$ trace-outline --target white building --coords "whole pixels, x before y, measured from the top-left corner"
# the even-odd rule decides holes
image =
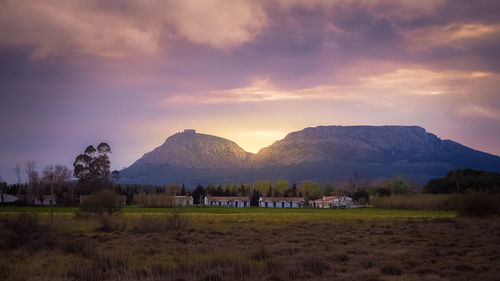
[[[33,204],[39,206],[49,206],[51,205],[52,197],[51,195],[43,195],[43,197],[41,201],[40,198],[35,197],[33,201]],[[52,205],[56,205],[55,195],[54,197],[54,201]]]
[[[248,197],[242,197],[222,196],[206,196],[204,199],[204,205],[215,206],[234,207],[239,208],[250,207],[250,198]]]
[[[177,206],[184,206],[193,205],[193,200],[192,196],[174,196],[174,204]]]
[[[300,197],[260,197],[259,200],[259,207],[270,208],[301,208],[305,206],[305,202],[304,198]]]
[[[311,202],[310,205],[315,208],[350,208],[353,206],[353,202],[352,198],[345,196],[324,196],[320,199],[318,199]]]
[[[1,201],[0,202],[5,203],[9,203],[14,202],[20,199],[18,198],[20,197],[14,196],[16,195],[7,194],[3,193],[2,195],[1,193],[2,198],[0,198]]]

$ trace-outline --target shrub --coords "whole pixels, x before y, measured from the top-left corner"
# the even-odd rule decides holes
[[[173,230],[184,230],[188,226],[188,222],[187,218],[174,208],[174,212],[170,215],[165,217],[161,215],[155,216],[146,215],[141,217],[131,231],[138,233],[161,233]]]
[[[99,218],[100,226],[96,229],[97,231],[106,232],[124,231],[126,227],[126,224],[121,218],[104,215]]]
[[[170,229],[175,230],[185,230],[188,225],[188,221],[186,217],[182,214],[180,208],[175,208],[172,213],[168,218],[168,224]]]
[[[122,201],[121,196],[114,192],[110,190],[102,190],[87,197],[80,205],[79,213],[90,213],[100,215],[108,214],[112,214],[116,212],[120,212],[122,208]]]
[[[315,275],[322,275],[325,270],[329,270],[330,268],[328,264],[327,264],[321,259],[317,257],[313,256],[309,256],[303,260],[301,264],[302,268],[304,271],[313,273]]]

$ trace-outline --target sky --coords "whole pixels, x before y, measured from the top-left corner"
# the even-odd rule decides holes
[[[87,145],[108,142],[112,148],[112,169],[121,169],[130,165],[145,153],[162,144],[167,137],[187,128],[233,140],[247,151],[254,152],[284,137],[287,133],[318,125],[419,125],[443,139],[450,139],[479,150],[500,156],[500,0],[261,0],[151,0],[147,1],[47,0],[0,0],[0,175],[9,182],[16,181],[12,171],[16,163],[23,165],[28,161],[35,161],[40,171],[47,165],[62,164],[71,167],[75,158]]]

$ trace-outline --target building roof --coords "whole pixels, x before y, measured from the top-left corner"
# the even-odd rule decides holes
[[[337,199],[337,196],[325,196],[321,198],[313,201],[316,203],[320,203],[329,202],[335,201],[333,200]]]
[[[210,201],[248,201],[250,200],[249,197],[225,196],[206,196],[206,198]]]
[[[305,202],[304,198],[300,197],[261,197],[259,201],[264,202]]]

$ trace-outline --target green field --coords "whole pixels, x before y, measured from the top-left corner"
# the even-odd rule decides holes
[[[283,227],[295,223],[311,223],[315,222],[330,223],[341,221],[394,220],[419,219],[451,218],[456,217],[456,213],[443,211],[415,210],[405,210],[373,209],[369,208],[361,209],[312,209],[308,208],[298,209],[263,208],[243,208],[207,207],[186,207],[179,209],[198,229],[213,230],[226,230],[235,227],[247,227],[270,228]],[[169,208],[141,208],[132,206],[123,208],[122,219],[129,220],[146,215],[167,215],[172,213],[173,209]],[[47,215],[51,212],[49,207],[0,207],[0,214],[16,214],[26,212],[36,213],[43,216]],[[74,207],[58,207],[53,209],[57,217],[72,217],[74,213],[78,208]]]
[[[415,210],[374,209],[372,208],[348,209],[318,209],[306,208],[298,209],[264,208],[236,208],[195,206],[181,208],[182,212],[190,216],[206,216],[206,215],[231,217],[260,217],[264,218],[269,217],[285,218],[289,217],[318,220],[319,219],[396,219],[419,218],[449,218],[456,217],[456,213],[447,211]],[[13,214],[25,212],[31,213],[46,214],[50,214],[50,207],[24,207],[2,206],[0,209],[0,214]],[[170,214],[173,208],[141,208],[133,206],[123,207],[123,215],[146,214]],[[76,207],[54,207],[54,213],[59,214],[71,214],[79,209]]]

